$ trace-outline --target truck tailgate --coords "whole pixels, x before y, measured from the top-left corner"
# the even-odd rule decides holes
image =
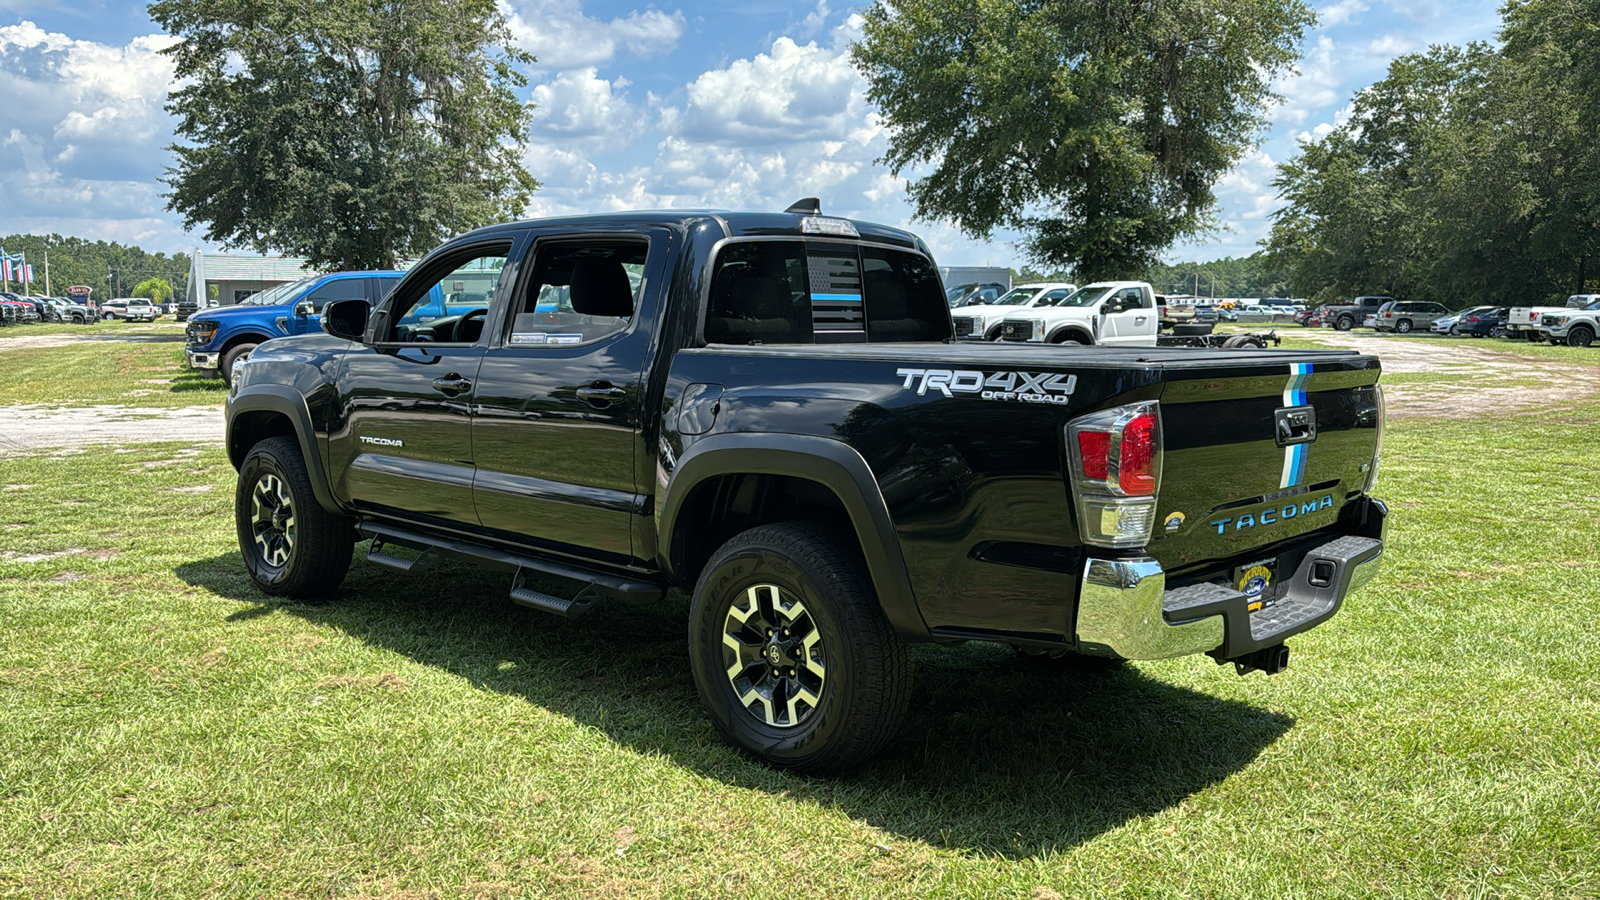
[[[1375,358],[1285,354],[1281,364],[1188,372],[1170,367],[1161,396],[1164,453],[1163,470],[1151,553],[1176,580],[1225,562],[1237,565],[1244,556],[1270,557],[1274,547],[1337,523],[1347,504],[1363,492],[1376,450],[1379,424],[1378,363]]]

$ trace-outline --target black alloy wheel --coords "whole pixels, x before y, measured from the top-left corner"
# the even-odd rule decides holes
[[[355,535],[349,519],[328,512],[318,503],[296,439],[276,436],[255,444],[240,467],[235,499],[236,532],[246,568],[257,586],[266,594],[303,599],[324,596],[340,586],[349,568]]]
[[[1585,348],[1591,346],[1595,338],[1595,332],[1587,326],[1577,324],[1570,329],[1566,339],[1567,346]]]
[[[696,584],[689,627],[691,664],[701,702],[724,739],[772,765],[815,774],[840,771],[858,765],[880,751],[896,732],[910,700],[910,657],[881,609],[853,536],[809,524],[785,523],[754,527],[730,539],[709,560]]]

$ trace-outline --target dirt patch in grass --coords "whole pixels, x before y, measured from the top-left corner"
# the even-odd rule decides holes
[[[211,444],[220,442],[224,429],[221,408],[207,406],[166,409],[156,408],[101,406],[66,408],[48,408],[34,405],[0,408],[0,451],[23,451],[54,448],[72,451],[89,445],[184,441]]]
[[[1311,330],[1302,336],[1327,347],[1355,350],[1380,357],[1386,379],[1391,375],[1445,376],[1436,378],[1400,379],[1385,386],[1388,415],[1402,417],[1472,418],[1531,409],[1574,406],[1600,395],[1600,367],[1521,355],[1517,345],[1496,339],[1436,338],[1400,338]]]
[[[326,679],[318,683],[318,687],[341,687],[379,688],[397,690],[403,690],[410,686],[403,678],[394,673],[384,673],[376,676],[340,676]]]

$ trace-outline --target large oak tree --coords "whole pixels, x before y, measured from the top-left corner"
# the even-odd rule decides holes
[[[1047,265],[1072,266],[1080,280],[1142,273],[1175,240],[1202,232],[1210,225],[1214,184],[1253,146],[1262,130],[1273,78],[1292,66],[1313,13],[1299,0],[879,0],[865,12],[864,32],[852,55],[891,134],[885,161],[896,174],[911,174],[910,196],[919,218],[953,221],[969,234],[987,239],[999,226],[1021,230],[1032,257]]]
[[[512,45],[507,24],[491,0],[163,0],[149,5],[151,18],[182,41],[170,48],[182,86],[169,97],[168,109],[178,117],[177,165],[167,173],[169,207],[212,242],[307,257],[317,266],[346,269],[385,268],[429,249],[448,235],[516,215],[538,185],[520,162],[530,111],[514,92],[526,84],[522,69],[532,58]]]

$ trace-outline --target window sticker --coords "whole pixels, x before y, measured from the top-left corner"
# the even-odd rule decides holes
[[[539,345],[546,344],[548,336],[544,333],[513,333],[510,338],[511,345]]]
[[[550,344],[581,344],[584,340],[583,334],[547,334],[547,342]]]

